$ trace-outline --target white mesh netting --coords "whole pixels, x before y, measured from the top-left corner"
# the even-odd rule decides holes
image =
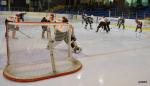
[[[10,25],[17,25],[19,28],[18,32],[17,30],[15,37],[17,38],[12,38],[12,33],[13,31],[8,28],[7,29],[8,34],[7,41],[8,63],[7,61],[8,64],[4,71],[4,76],[9,79],[17,81],[21,81],[25,82],[30,81],[35,81],[45,79],[68,74],[78,71],[81,67],[82,66],[80,62],[72,57],[70,43],[71,39],[69,33],[71,34],[71,29],[69,24],[51,23],[45,23],[31,22],[21,23],[10,23]],[[64,27],[65,25],[66,32],[62,32],[66,34],[67,34],[68,44],[66,44],[63,40],[61,41],[56,41],[56,29],[58,29],[57,26],[61,26],[60,25]],[[45,32],[45,38],[42,38],[42,29],[41,25],[43,25],[48,26],[48,30],[50,30],[51,31]],[[47,34],[48,32],[48,36],[47,38]]]

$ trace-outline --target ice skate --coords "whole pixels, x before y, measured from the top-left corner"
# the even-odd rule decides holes
[[[75,41],[72,41],[71,45],[72,49],[73,52],[77,54],[81,52],[82,50],[77,44]]]
[[[73,52],[77,54],[81,52],[82,50],[80,47],[76,46],[73,50]]]

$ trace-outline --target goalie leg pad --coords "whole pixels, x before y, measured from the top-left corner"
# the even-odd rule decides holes
[[[82,49],[79,47],[75,41],[74,40],[71,44],[71,46],[73,50],[73,52],[78,54],[79,53],[80,53]]]

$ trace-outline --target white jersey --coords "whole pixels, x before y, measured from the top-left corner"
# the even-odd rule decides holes
[[[6,18],[8,19],[6,20],[13,22],[19,22],[17,20],[17,16],[10,16]],[[13,24],[14,28],[18,27],[18,25],[14,25]]]
[[[100,22],[105,22],[105,20],[102,16],[102,18],[100,18]]]
[[[17,20],[16,16],[10,16],[6,18],[8,19],[7,20],[14,22],[18,21]]]
[[[109,22],[109,19],[105,17],[104,20],[105,22]]]

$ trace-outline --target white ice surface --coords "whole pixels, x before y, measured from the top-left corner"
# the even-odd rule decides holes
[[[75,32],[77,39],[78,44],[82,47],[82,52],[79,54],[73,54],[73,56],[79,60],[80,60],[83,65],[83,67],[79,72],[69,75],[40,81],[32,83],[20,83],[11,81],[4,78],[2,73],[3,69],[6,64],[6,51],[4,33],[4,24],[1,20],[0,27],[0,86],[150,86],[150,32],[148,31],[144,31],[140,34],[128,29],[123,31],[124,30],[119,30],[115,27],[113,27],[108,35],[104,31],[96,33],[96,26],[99,24],[94,24],[93,26],[93,30],[87,29],[86,31],[83,27],[83,26],[80,21],[76,22],[72,22],[75,28]],[[138,83],[141,81],[145,81],[148,83]],[[0,19],[4,20],[4,17],[0,17]],[[39,20],[35,18],[34,18],[33,20]]]

